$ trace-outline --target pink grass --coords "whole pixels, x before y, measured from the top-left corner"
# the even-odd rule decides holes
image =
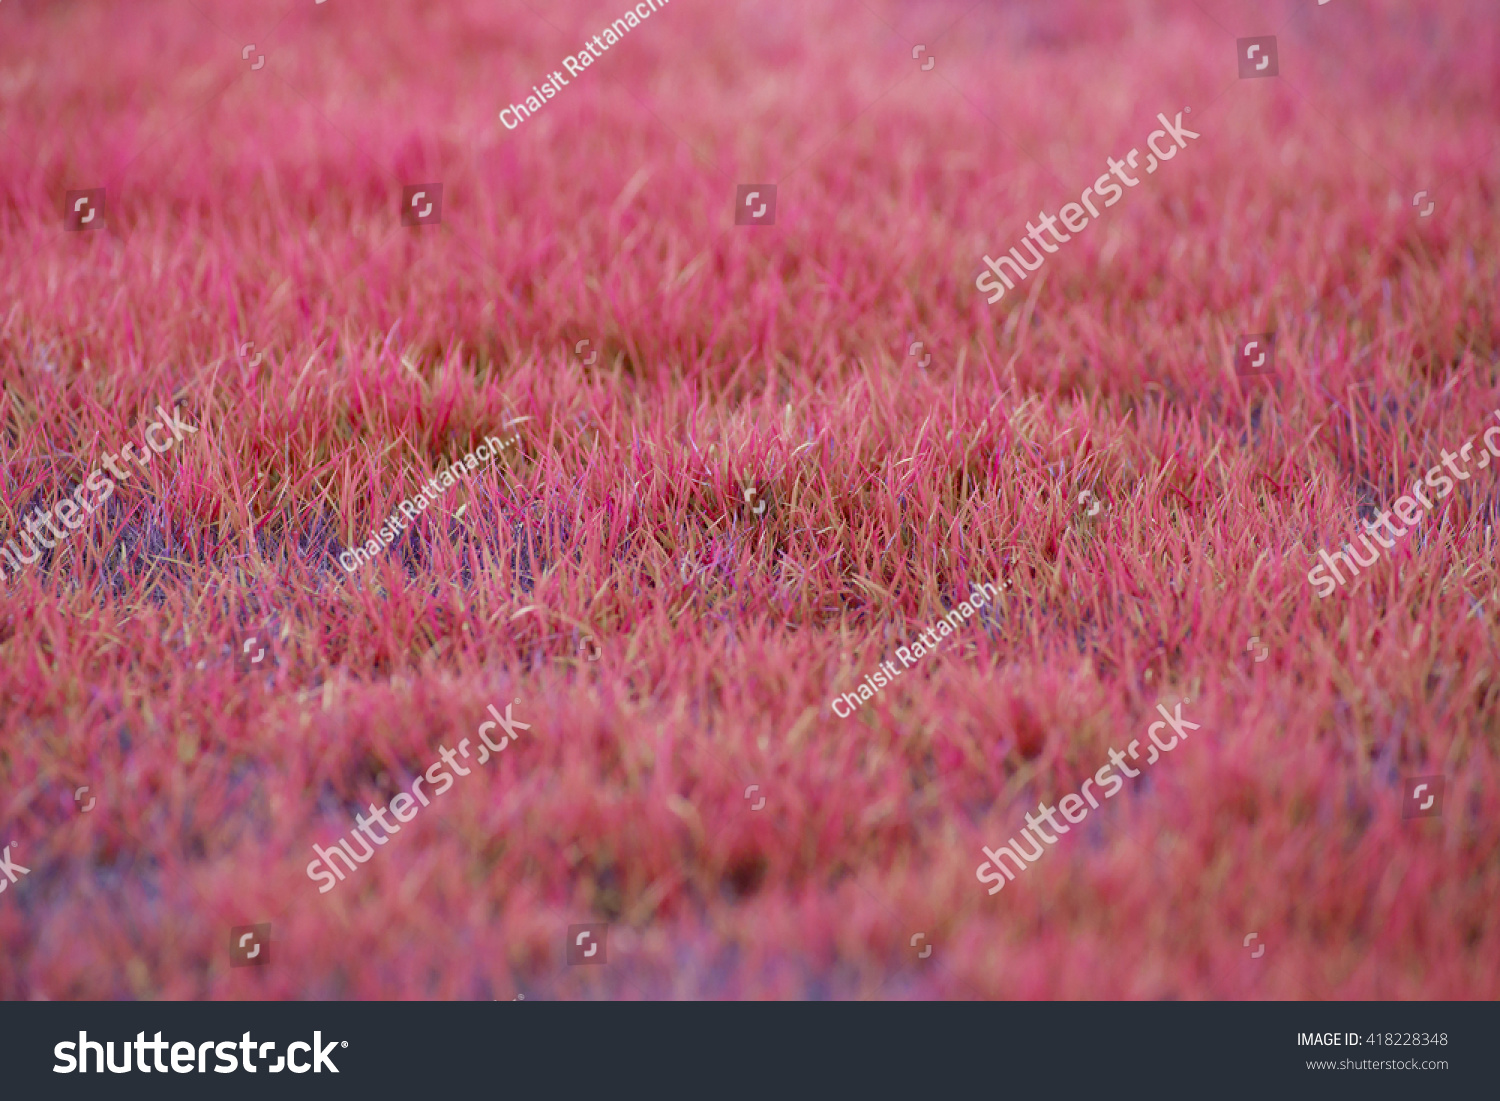
[[[0,538],[72,487],[174,395],[201,432],[115,496],[61,552],[0,583],[0,836],[32,871],[0,897],[0,995],[9,998],[1493,998],[1500,994],[1500,731],[1493,529],[1500,469],[1479,472],[1366,575],[1320,602],[1305,572],[1497,410],[1497,42],[1485,3],[860,4],[673,0],[513,133],[495,117],[626,5],[294,5],[198,2],[0,6]],[[992,898],[974,878],[982,844],[1000,844],[1183,696],[1204,728]],[[1189,105],[1198,139],[992,309],[973,287],[984,253],[1009,246],[1169,116]],[[484,718],[514,698],[532,737],[438,799],[336,891],[320,896],[305,864]],[[406,538],[349,579],[334,561],[448,458],[515,431],[521,439],[477,489],[447,492]],[[828,704],[981,580],[1011,582],[996,608],[845,721]],[[1278,33],[1282,79],[1237,81],[1233,38]],[[403,183],[444,181],[444,225],[405,230],[396,210]],[[565,967],[566,925],[611,921],[610,967]],[[775,228],[733,226],[735,183],[778,182]],[[273,922],[272,966],[230,969],[229,926]],[[1402,821],[1402,776],[1447,775],[1443,817]],[[1272,381],[1234,379],[1235,335],[1276,331]],[[62,232],[64,190],[108,188],[103,230]],[[771,501],[761,519],[744,508],[747,484]],[[1087,488],[1106,504],[1091,520],[1075,500]],[[1410,205],[1420,188],[1440,204],[1425,220]]]

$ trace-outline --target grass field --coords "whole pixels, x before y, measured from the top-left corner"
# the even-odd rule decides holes
[[[0,582],[0,842],[24,869],[0,896],[0,998],[1060,998],[1493,999],[1500,995],[1500,740],[1495,533],[1500,467],[1475,469],[1500,411],[1500,32],[1484,0],[895,3],[890,0],[670,0],[578,72],[564,66],[629,7],[624,1],[3,3],[0,9],[0,540],[24,554],[27,518],[67,497],[94,508]],[[1004,843],[1180,703],[1196,729],[992,896],[975,871]],[[975,286],[987,264],[1179,114],[1198,136],[1140,179],[993,306]],[[507,704],[530,729],[451,785],[325,894],[307,864],[404,790]],[[1466,442],[1473,464],[1376,563],[1321,599],[1306,575]],[[352,574],[337,560],[487,436],[516,442],[433,500]],[[908,669],[898,655],[984,581],[999,594]],[[569,925],[608,922],[606,966],[568,963]],[[1277,76],[1240,78],[1236,39],[1274,34]],[[736,225],[743,184],[775,184],[775,224]],[[231,966],[231,928],[267,923],[265,966]],[[513,129],[497,116],[557,70],[569,82]],[[902,673],[844,719],[832,707],[885,661]],[[159,454],[140,444],[160,405],[193,427]],[[1441,816],[1407,818],[1414,777],[1442,777]],[[1245,334],[1272,334],[1269,374],[1236,373]],[[77,495],[112,460],[126,473],[106,500]],[[440,224],[410,221],[435,184]]]

